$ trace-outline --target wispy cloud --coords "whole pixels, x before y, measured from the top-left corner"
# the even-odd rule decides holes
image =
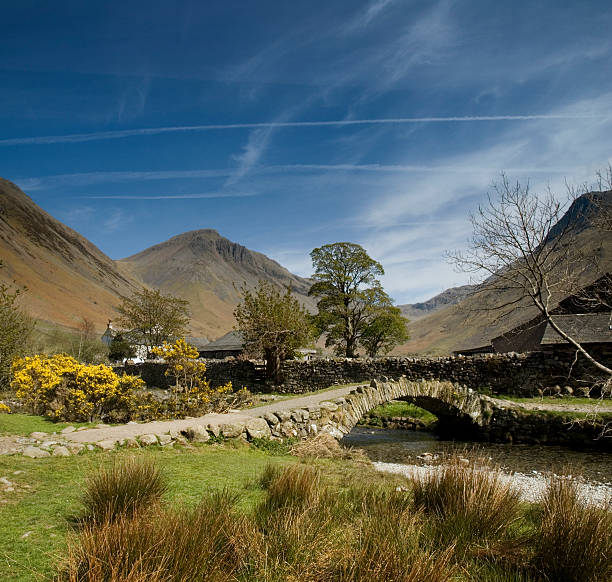
[[[18,178],[13,180],[25,191],[36,191],[66,187],[80,187],[110,183],[195,179],[203,179],[236,176],[236,168],[221,168],[219,169],[184,170],[149,171],[99,172],[68,174]],[[273,174],[329,172],[384,173],[382,174],[445,173],[473,174],[475,172],[497,172],[500,168],[468,165],[379,164],[375,163],[298,164],[256,165],[249,167],[249,173],[258,175]],[[519,167],[507,167],[504,171],[514,174],[566,174],[567,166],[542,166],[526,165]],[[246,163],[242,170],[246,171]]]
[[[395,0],[375,0],[367,6],[365,10],[361,11],[351,20],[345,25],[343,32],[347,33],[354,33],[361,30],[369,25],[382,13],[383,13],[386,8],[395,3]]]
[[[14,180],[23,190],[32,191],[62,187],[85,186],[108,183],[132,182],[183,179],[202,179],[223,177],[231,175],[234,170],[230,168],[222,169],[176,170],[154,171],[127,171],[91,172],[19,178]]]
[[[128,224],[133,221],[133,217],[125,212],[121,209],[115,208],[111,212],[107,214],[102,223],[105,231],[108,233],[112,233],[116,232]]]
[[[247,144],[243,147],[243,151],[239,154],[232,156],[238,163],[238,167],[227,180],[225,185],[230,186],[240,181],[258,162],[264,153],[270,140],[274,127],[270,126],[265,128],[256,129],[250,133]]]
[[[309,121],[265,122],[226,124],[215,124],[145,128],[87,133],[0,139],[0,146],[27,145],[65,143],[73,143],[117,139],[139,136],[145,136],[169,133],[196,132],[219,130],[252,129],[267,128],[271,129],[307,127],[378,125],[418,124],[425,123],[447,123],[515,121],[589,119],[606,118],[610,115],[596,115],[583,114],[557,115],[549,114],[505,115],[414,117],[377,118]]]

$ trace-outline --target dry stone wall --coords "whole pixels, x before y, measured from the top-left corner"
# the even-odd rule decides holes
[[[580,395],[595,383],[594,369],[580,359],[574,364],[574,353],[547,354],[540,351],[526,354],[494,354],[478,356],[424,357],[394,357],[375,359],[360,359],[324,358],[307,361],[287,361],[282,364],[283,385],[275,386],[262,380],[253,362],[244,360],[206,360],[207,376],[212,386],[220,386],[230,380],[237,389],[245,386],[253,392],[264,392],[275,391],[298,394],[318,390],[332,385],[365,382],[375,379],[385,379],[396,380],[403,376],[410,380],[435,380],[455,382],[476,390],[498,394],[512,394],[520,396],[536,396],[543,392],[550,393],[560,392]],[[140,374],[150,387],[168,388],[168,380],[164,375],[166,365],[147,361],[143,364],[121,367],[117,370],[132,374]]]

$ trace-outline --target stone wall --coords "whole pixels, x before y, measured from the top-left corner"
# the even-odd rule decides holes
[[[324,359],[305,362],[289,361],[283,363],[284,385],[276,389],[283,392],[298,393],[321,389],[334,384],[344,384],[384,378],[395,379],[405,375],[408,380],[431,379],[457,382],[477,390],[489,391],[493,394],[511,394],[523,396],[536,396],[541,391],[551,393],[571,387],[573,393],[580,394],[584,388],[593,386],[595,369],[582,358],[573,367],[574,353],[552,355],[539,352],[525,354],[491,354],[475,356],[457,356],[437,358],[386,358],[370,360]]]
[[[541,392],[552,393],[559,391],[580,395],[585,388],[593,385],[595,369],[582,358],[574,363],[574,353],[547,354],[540,351],[526,354],[492,354],[473,356],[457,356],[433,358],[421,357],[395,357],[376,359],[350,359],[332,358],[307,361],[285,361],[282,366],[283,384],[276,387],[262,380],[253,362],[242,360],[207,360],[207,375],[212,386],[219,386],[230,380],[237,389],[245,386],[253,392],[263,392],[276,391],[288,393],[304,393],[321,389],[337,384],[368,382],[372,379],[398,379],[403,375],[409,380],[439,380],[456,382],[476,390],[498,394],[512,394],[522,396],[536,396]],[[168,388],[168,380],[164,375],[165,365],[152,362],[121,367],[116,371],[141,375],[149,387]]]
[[[266,391],[266,385],[259,380],[256,368],[253,362],[245,360],[205,360],[207,370],[206,375],[211,387],[217,387],[231,381],[234,387],[239,389],[245,386],[254,392]],[[172,381],[165,376],[166,364],[155,362],[147,362],[140,364],[118,366],[113,369],[119,374],[140,375],[149,388],[170,388]]]

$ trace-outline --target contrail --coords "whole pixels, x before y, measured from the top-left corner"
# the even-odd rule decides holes
[[[164,195],[101,195],[77,196],[77,198],[92,199],[136,200],[166,200],[189,199],[204,199],[223,198],[246,197],[260,196],[258,193],[234,193],[212,192],[210,193],[188,194]]]
[[[192,125],[106,131],[90,133],[0,139],[0,146],[64,143],[74,143],[118,139],[136,136],[158,135],[167,133],[198,132],[218,130],[253,129],[264,128],[319,127],[336,126],[334,127],[369,125],[431,123],[477,122],[498,121],[560,120],[589,119],[597,118],[600,116],[582,115],[561,115],[538,114],[534,115],[463,116],[443,117],[412,117],[346,120],[275,122]]]

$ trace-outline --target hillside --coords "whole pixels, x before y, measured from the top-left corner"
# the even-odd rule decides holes
[[[108,320],[116,316],[116,307],[124,296],[129,296],[143,284],[186,299],[190,302],[192,317],[190,335],[215,339],[229,331],[234,324],[232,312],[240,296],[234,285],[254,287],[261,278],[282,286],[290,285],[299,299],[309,307],[314,307],[314,301],[306,296],[310,285],[308,280],[295,276],[273,260],[222,237],[215,230],[200,230],[182,234],[121,261],[113,261],[88,240],[44,211],[15,185],[0,178],[0,257],[4,265],[0,272],[0,282],[28,287],[28,291],[21,300],[21,305],[38,319],[68,327],[76,328],[84,317],[94,322],[96,330],[102,332]]]
[[[464,285],[462,286],[450,288],[442,292],[426,301],[413,304],[398,305],[402,315],[412,321],[431,315],[434,312],[451,305],[457,304],[474,291],[476,287],[473,285]]]
[[[485,292],[468,296],[457,304],[442,308],[408,325],[411,337],[409,342],[397,348],[393,353],[400,354],[420,353],[447,354],[454,350],[488,344],[490,339],[531,319],[538,314],[537,309],[526,303],[501,321],[483,311],[485,305],[498,304],[512,301],[516,297],[510,292],[501,293]],[[599,272],[612,270],[612,233],[592,226],[599,221],[603,212],[609,217],[612,206],[612,191],[579,196],[551,232],[552,238],[562,225],[569,221],[574,221],[577,225],[577,237],[576,244],[583,250],[584,254],[597,259],[598,270],[592,269],[585,271],[582,283],[586,285],[598,277]],[[558,296],[555,300],[560,301],[565,296]]]
[[[296,296],[309,307],[314,305],[313,299],[307,297],[310,281],[294,275],[277,263],[264,255],[220,236],[215,230],[204,229],[184,233],[120,261],[122,268],[145,284],[188,300],[192,310],[192,335],[203,335],[213,339],[219,337],[231,329],[234,322],[232,312],[240,297],[238,288],[244,284],[251,288],[262,278],[280,286],[291,286]]]
[[[83,236],[63,224],[44,211],[16,186],[10,182],[0,178],[0,257],[5,267],[0,270],[0,281],[10,284],[14,280],[19,286],[28,286],[28,291],[21,300],[21,304],[35,317],[70,327],[77,327],[82,317],[92,320],[97,328],[102,328],[112,314],[122,295],[129,295],[139,286],[133,279],[122,273],[114,262]]]

